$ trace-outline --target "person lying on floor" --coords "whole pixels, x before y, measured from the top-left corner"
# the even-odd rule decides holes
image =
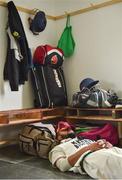
[[[69,123],[61,121],[62,122],[59,122],[56,129],[57,139],[60,143],[53,148],[49,153],[49,160],[52,164],[53,166],[58,168],[59,170],[63,172],[68,171],[74,171],[75,173],[79,173],[83,174],[85,173],[92,177],[92,178],[99,179],[114,178],[112,179],[122,178],[122,149],[114,146],[108,142],[104,139],[103,139],[96,141],[75,137],[75,134],[72,128],[69,124]]]

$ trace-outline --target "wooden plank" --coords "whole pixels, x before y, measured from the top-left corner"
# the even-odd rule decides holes
[[[64,107],[56,107],[58,108],[53,108],[49,109],[48,107],[48,109],[44,109],[42,113],[42,117],[49,116],[53,116],[54,114],[54,116],[58,115],[63,116],[65,115],[65,112]]]
[[[122,118],[116,119],[114,119],[110,116],[67,116],[64,118],[68,119],[72,119],[76,120],[74,119],[78,120],[76,119],[83,120],[89,120],[102,121],[109,121],[122,122]]]
[[[49,108],[41,109],[43,108],[33,109],[21,109],[15,110],[1,111],[0,114],[0,127],[2,127],[8,125],[8,126],[12,125],[28,123],[39,122],[43,120],[55,119],[59,118],[64,117],[64,109],[63,107],[57,108]]]
[[[60,15],[55,17],[56,20],[59,20],[67,17],[67,15],[73,16],[88,12],[94,10],[105,7],[119,3],[121,3],[122,1],[122,0],[112,0],[110,1],[105,2],[98,4],[90,4],[90,6],[85,8],[80,9],[75,11],[69,12],[64,13],[66,14]]]
[[[63,117],[64,116],[58,115],[54,116],[46,116],[42,118],[42,122],[44,120],[56,119],[59,119]]]
[[[97,4],[90,3],[90,6],[85,8],[80,9],[75,11],[65,13],[65,14],[57,16],[47,15],[46,16],[47,19],[55,20],[59,20],[67,17],[67,15],[73,16],[88,12],[94,10],[105,7],[119,3],[121,3],[122,1],[122,0],[111,0],[109,1]],[[16,6],[19,11],[30,14],[34,15],[35,11],[34,13],[34,10],[33,10],[26,8],[18,6]],[[0,0],[0,6],[7,7],[7,3],[2,0],[1,2]]]
[[[19,118],[19,120],[28,119],[41,119],[42,117],[42,112],[41,114],[40,110],[27,110],[29,111],[25,111],[10,113],[9,119],[10,117],[9,121],[13,121],[17,120],[17,122]]]
[[[70,107],[65,107],[65,110],[77,110],[78,109],[82,111],[113,111],[111,110],[118,111],[122,111],[122,108],[76,108],[72,107],[68,106]]]
[[[17,10],[22,12],[34,15],[35,14],[34,10],[33,10],[26,8],[18,6],[16,6]],[[47,15],[46,16],[47,19],[56,20],[55,16]],[[0,1],[0,6],[5,7],[7,7],[7,3],[2,1]]]
[[[11,110],[5,111],[0,111],[0,115],[1,117],[4,113],[4,116],[8,116],[8,122],[10,121],[14,121],[20,119],[18,120],[23,119],[38,119],[40,118],[41,120],[42,114],[42,109],[19,109],[15,110]]]
[[[18,109],[8,110],[0,111],[0,115],[2,113],[11,113],[13,114],[16,113],[14,114],[18,113],[30,111],[28,112],[32,111],[30,112],[42,112],[44,110],[41,108],[25,108],[23,109]]]
[[[39,117],[39,119],[35,118],[37,119],[26,119],[18,120],[20,119],[11,121],[7,124],[0,124],[0,127],[8,126],[22,124],[27,124],[31,123],[40,122],[41,121]]]
[[[121,122],[118,122],[118,134],[119,138],[122,138],[122,126]]]
[[[4,114],[0,114],[0,124],[5,124],[9,123],[9,116],[10,115],[6,114],[2,113]]]
[[[60,119],[63,117],[59,115],[56,116],[48,116],[41,118],[43,119],[38,118],[40,119],[24,119],[18,120],[20,119],[11,121],[7,124],[0,124],[0,127],[10,126],[13,125],[26,124],[40,122],[48,120],[53,120],[57,119],[55,120]]]

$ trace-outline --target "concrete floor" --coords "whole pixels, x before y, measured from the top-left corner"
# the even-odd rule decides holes
[[[42,159],[41,158],[28,155],[21,153],[18,145],[11,145],[0,149],[0,179],[91,179],[89,176],[85,175],[76,174],[72,172],[67,172],[63,173],[58,170],[53,168],[48,160]]]

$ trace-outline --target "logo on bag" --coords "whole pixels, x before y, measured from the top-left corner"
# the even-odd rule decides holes
[[[53,70],[55,78],[55,80],[59,88],[63,87],[62,86],[58,76],[58,74],[56,70]]]
[[[55,54],[53,57],[52,55],[51,62],[53,64],[57,64],[58,60],[57,56]]]

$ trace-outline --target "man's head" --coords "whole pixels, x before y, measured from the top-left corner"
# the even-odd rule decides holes
[[[62,140],[68,138],[74,138],[75,136],[75,134],[73,126],[68,123],[69,122],[63,121],[59,121],[57,126],[56,129],[57,140],[61,141]]]

